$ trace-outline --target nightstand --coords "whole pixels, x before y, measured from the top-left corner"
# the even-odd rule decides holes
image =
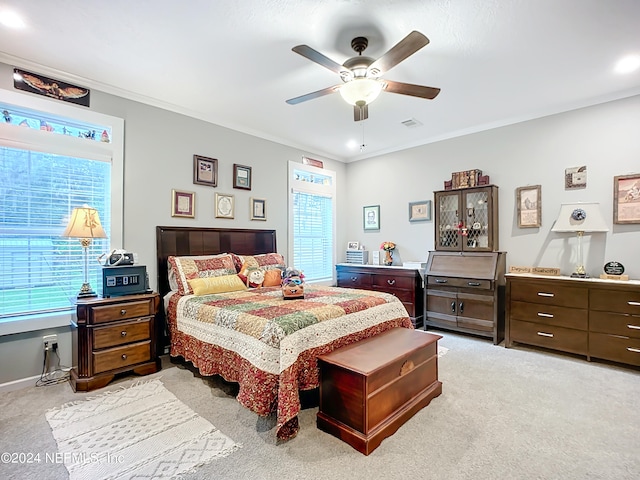
[[[105,298],[78,299],[76,312],[77,317],[73,327],[73,367],[70,374],[70,382],[74,391],[88,391],[104,387],[113,380],[116,374],[128,372],[144,375],[154,373],[160,369],[160,364],[156,349],[155,323],[159,305],[159,295],[155,293]]]

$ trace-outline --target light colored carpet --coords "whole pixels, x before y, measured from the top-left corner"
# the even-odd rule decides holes
[[[238,448],[237,444],[184,404],[165,388],[159,379],[138,383],[131,387],[104,393],[92,399],[65,405],[48,411],[46,417],[58,446],[56,460],[63,462],[68,471],[70,480],[173,478],[208,463],[217,458],[225,457]]]

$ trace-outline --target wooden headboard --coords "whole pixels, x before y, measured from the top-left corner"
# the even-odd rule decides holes
[[[205,255],[223,253],[235,253],[241,255],[254,255],[258,254],[276,252],[276,230],[248,229],[228,229],[197,227],[156,226],[157,255],[157,287],[162,299],[169,291],[167,259],[171,256]]]

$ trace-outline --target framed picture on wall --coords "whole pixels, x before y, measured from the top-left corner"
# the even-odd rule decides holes
[[[195,193],[193,192],[180,191],[174,189],[172,192],[172,204],[171,217],[182,217],[195,218]]]
[[[266,220],[266,199],[250,198],[250,220]]]
[[[409,202],[409,222],[422,222],[431,220],[431,200],[424,200],[426,201]]]
[[[215,187],[217,186],[218,170],[218,160],[213,158],[204,157],[199,155],[194,155],[193,176],[194,174],[193,183],[195,184]]]
[[[251,190],[252,176],[252,167],[237,164],[233,164],[233,188],[240,189]]]
[[[631,174],[633,175],[614,176],[614,208],[613,223],[618,224],[636,224],[640,223],[640,174]]]
[[[367,206],[363,207],[363,227],[365,231],[370,230],[380,230],[380,205],[374,205],[372,206]]]
[[[216,193],[214,202],[215,216],[217,218],[225,218],[234,219],[234,195]]]
[[[541,227],[541,185],[534,185],[532,186],[520,187],[516,189],[517,203],[517,219],[519,228],[526,228]]]

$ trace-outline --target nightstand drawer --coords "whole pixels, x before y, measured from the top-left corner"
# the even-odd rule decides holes
[[[94,324],[124,320],[132,318],[154,315],[153,304],[152,300],[147,300],[143,301],[136,301],[103,306],[96,306],[91,308],[91,319]]]
[[[525,321],[545,325],[551,325],[582,330],[587,330],[588,326],[588,311],[585,309],[578,309],[552,305],[545,305],[511,300],[511,318],[515,320]]]
[[[605,311],[640,315],[640,293],[627,291],[607,290],[591,290],[589,300],[591,310]]]
[[[136,321],[124,323],[112,326],[93,329],[93,349],[99,349],[131,343],[149,339],[151,334],[150,328],[151,326],[151,318],[144,318]]]
[[[93,353],[94,370],[94,374],[129,366],[151,360],[151,341],[143,342]]]
[[[590,356],[613,361],[638,366],[640,366],[640,339],[621,336],[608,335],[600,333],[590,333],[589,338],[589,344]]]
[[[542,325],[535,323],[511,320],[510,326],[511,330],[510,334],[511,340],[518,342],[534,345],[551,349],[585,355],[587,354],[588,332],[586,331],[572,329],[549,325]]]
[[[528,282],[514,281],[511,287],[511,301],[515,300],[546,305],[554,305],[575,308],[587,308],[588,303],[587,296],[587,290],[584,288],[559,285],[552,282],[543,283],[527,281]]]

